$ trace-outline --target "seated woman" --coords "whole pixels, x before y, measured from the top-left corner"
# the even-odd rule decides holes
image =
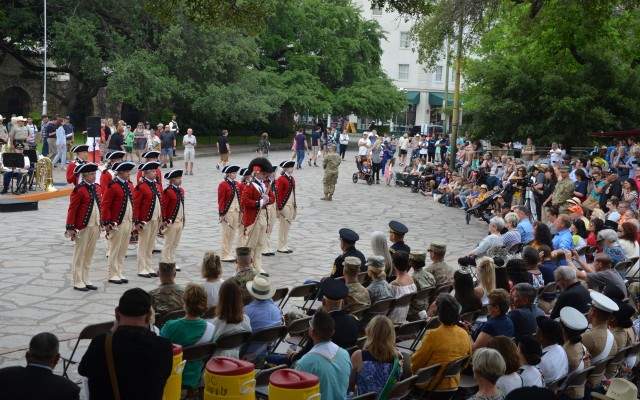
[[[224,281],[221,278],[222,271],[220,257],[213,251],[207,251],[204,256],[201,268],[201,276],[206,279],[206,281],[203,286],[207,294],[207,303],[209,307],[215,307],[218,302],[220,288]]]
[[[188,283],[185,289],[184,296],[184,308],[186,313],[185,317],[179,319],[167,321],[163,326],[161,330],[161,336],[168,338],[174,343],[186,347],[198,344],[210,343],[213,339],[215,329],[213,325],[200,317],[207,311],[207,294],[203,286],[193,283]],[[183,387],[187,389],[189,398],[194,389],[197,395],[197,386],[200,380],[203,361],[191,361],[186,363],[183,373],[182,382]]]
[[[493,337],[502,335],[510,338],[515,336],[515,330],[510,318],[506,315],[510,307],[510,302],[509,293],[502,289],[495,289],[489,293],[489,305],[488,309],[489,315],[486,323],[484,323],[480,329],[476,330],[472,333],[473,351],[485,347]]]
[[[635,224],[631,222],[624,222],[618,230],[619,243],[624,252],[627,259],[637,258],[640,257],[640,246],[637,240],[638,234],[638,230]],[[637,261],[627,274],[630,278],[637,277],[638,273],[639,262]]]
[[[505,336],[497,336],[489,341],[487,348],[495,349],[503,356],[505,363],[505,374],[499,378],[496,385],[502,394],[506,396],[513,390],[517,389],[524,386],[524,381],[518,372],[520,369],[520,357],[518,348],[513,340]]]
[[[468,312],[479,311],[482,307],[482,295],[478,296],[478,292],[474,290],[473,278],[470,273],[458,270],[454,272],[453,285],[453,290],[452,294],[461,307],[460,313],[463,314]]]
[[[504,220],[499,217],[493,217],[489,222],[489,234],[482,239],[476,248],[469,253],[466,257],[462,257],[458,259],[458,262],[461,266],[476,265],[476,259],[485,255],[490,249],[498,247],[503,248],[503,242],[501,232],[504,227]]]
[[[366,327],[365,332],[367,339],[362,350],[356,350],[351,357],[352,368],[349,385],[349,392],[356,392],[362,394],[373,392],[380,393],[390,379],[393,382],[401,379],[402,373],[402,356],[396,347],[396,338],[394,326],[389,318],[380,315],[373,318]]]
[[[505,225],[508,231],[502,235],[503,245],[509,250],[514,244],[521,243],[521,235],[518,229],[519,218],[517,214],[513,212],[510,212],[504,217]]]
[[[384,271],[385,268],[384,263],[384,258],[381,256],[372,256],[367,259],[367,272],[369,277],[372,281],[367,288],[372,304],[380,300],[388,299],[393,297],[392,289],[385,278],[386,275]]]
[[[474,400],[503,400],[504,396],[500,391],[496,385],[497,381],[504,373],[506,369],[506,365],[504,360],[500,353],[494,349],[483,348],[473,352],[473,376],[478,385],[478,392],[469,399]]]
[[[215,329],[214,336],[216,340],[224,335],[242,332],[252,332],[249,318],[244,312],[244,308],[241,291],[237,284],[233,281],[228,280],[223,283],[220,289],[219,296],[219,300],[213,322]],[[239,358],[239,348],[226,350],[217,350],[213,356],[223,356],[235,358]]]
[[[392,255],[392,263],[396,272],[396,279],[390,283],[392,293],[393,297],[397,299],[408,294],[416,293],[417,289],[412,277],[408,273],[410,268],[409,261],[409,254],[399,250]],[[410,305],[408,303],[406,306],[400,307],[396,307],[389,313],[389,317],[394,324],[400,324],[405,322]]]
[[[471,355],[471,347],[468,334],[465,330],[457,325],[460,316],[459,311],[460,306],[450,294],[440,294],[435,301],[438,318],[441,324],[438,328],[427,330],[416,351],[411,357],[411,371],[414,375],[419,369],[436,364],[442,364],[438,374],[426,390],[457,388],[459,384],[459,375],[452,378],[446,378],[435,388],[436,382],[438,382],[443,371],[449,363],[462,357]],[[443,343],[448,344],[443,347]]]
[[[541,345],[533,335],[530,334],[526,334],[521,336],[519,344],[519,352],[521,368],[520,376],[521,376],[523,382],[523,386],[528,386],[545,387],[545,382],[542,373],[537,367],[541,360],[542,354],[543,354]]]

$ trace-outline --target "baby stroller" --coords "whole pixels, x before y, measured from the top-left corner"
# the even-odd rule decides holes
[[[496,192],[489,196],[487,198],[476,205],[467,209],[465,217],[467,224],[470,224],[471,216],[474,215],[489,223],[489,221],[492,217],[491,213],[491,209],[495,202],[498,197],[504,194],[504,192],[508,190],[511,184],[508,184],[507,186],[498,192]]]
[[[374,182],[374,178],[370,162],[368,158],[358,155],[356,158],[356,164],[358,172],[354,173],[352,178],[354,183],[358,183],[358,179],[366,181],[368,185],[372,185]]]

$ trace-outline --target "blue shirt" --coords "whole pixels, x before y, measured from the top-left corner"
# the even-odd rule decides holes
[[[511,319],[504,315],[500,315],[496,317],[492,317],[488,318],[486,323],[484,323],[480,329],[474,332],[475,338],[474,336],[474,340],[476,340],[480,333],[484,332],[493,337],[500,336],[505,336],[510,338],[515,337],[515,331],[513,323]],[[477,336],[475,334],[477,331]]]
[[[569,228],[562,231],[559,231],[556,235],[552,240],[554,250],[562,249],[563,250],[571,250],[574,248],[574,244],[572,235]],[[564,257],[561,257],[557,265],[562,266],[569,265]]]
[[[320,380],[320,392],[322,395],[322,400],[346,400],[348,385],[352,367],[348,352],[331,342],[322,342],[314,346],[311,351],[302,357],[295,365],[295,370],[307,372],[317,376]]]
[[[254,299],[250,304],[245,307],[245,313],[249,316],[252,332],[262,329],[282,325],[282,313],[279,307],[274,303],[272,299],[264,300],[260,300]]]
[[[532,240],[534,239],[534,237],[533,228],[531,222],[527,219],[523,219],[525,220],[522,220],[518,223],[517,228],[520,234],[522,243],[527,243]]]

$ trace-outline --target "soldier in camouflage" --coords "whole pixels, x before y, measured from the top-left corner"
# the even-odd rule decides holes
[[[377,301],[385,299],[392,298],[393,296],[391,288],[389,284],[385,279],[386,276],[384,272],[385,268],[384,259],[382,256],[372,256],[367,259],[368,274],[372,281],[370,285],[367,288],[372,304]]]
[[[150,291],[151,301],[152,307],[155,312],[156,318],[160,318],[170,312],[182,310],[184,306],[184,299],[183,301],[184,290],[183,286],[175,283],[176,269],[176,264],[173,262],[164,262],[160,261],[159,266],[158,274],[160,281],[160,286]]]
[[[252,297],[246,287],[247,282],[251,282],[258,273],[252,265],[253,261],[250,247],[238,247],[236,250],[236,265],[237,263],[236,273],[231,278],[227,279],[233,281],[240,287],[243,299]]]
[[[444,260],[444,257],[446,253],[446,244],[438,241],[434,241],[430,243],[428,250],[430,258],[433,262],[433,263],[425,269],[434,276],[436,286],[451,284],[452,282],[455,269],[447,264]]]
[[[370,306],[371,302],[369,294],[366,288],[359,282],[358,277],[361,265],[361,260],[356,257],[346,257],[343,262],[344,270],[343,272],[346,286],[347,286],[349,294],[343,301],[342,309],[347,313],[351,313],[361,308]]]
[[[569,204],[565,202],[572,198],[574,190],[574,185],[569,177],[571,170],[569,166],[563,166],[559,168],[561,178],[563,179],[557,181],[554,191],[552,195],[552,205],[558,207],[559,214],[568,214],[568,206]]]
[[[415,272],[411,275],[418,291],[425,288],[436,286],[436,280],[434,276],[424,268],[426,264],[426,253],[423,251],[411,251],[409,259],[409,263]],[[418,315],[419,312],[428,308],[428,300],[413,300],[410,306],[407,316],[407,321],[415,321],[420,319]]]
[[[334,143],[330,147],[330,153],[324,158],[323,163],[323,167],[325,171],[323,181],[324,191],[325,197],[321,198],[321,200],[332,201],[332,197],[335,190],[335,185],[337,181],[338,177],[338,169],[341,162],[340,156],[336,152],[336,148]]]

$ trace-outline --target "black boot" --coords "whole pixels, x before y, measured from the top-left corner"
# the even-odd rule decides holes
[[[6,186],[4,186],[2,192],[1,190],[0,194],[4,194],[8,193],[8,187]]]

